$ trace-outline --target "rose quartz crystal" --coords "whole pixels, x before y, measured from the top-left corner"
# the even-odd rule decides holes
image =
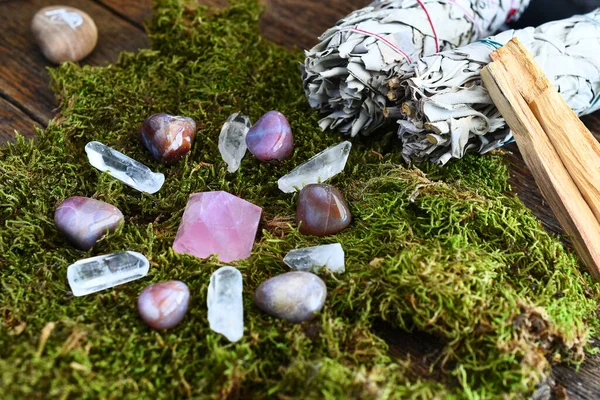
[[[250,257],[262,212],[261,208],[240,198],[223,191],[194,193],[189,198],[173,247],[176,252],[190,254],[201,258],[205,258],[216,253],[220,262],[228,262]]]

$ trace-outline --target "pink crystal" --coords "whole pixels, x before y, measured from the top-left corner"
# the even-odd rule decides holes
[[[189,199],[172,248],[177,252],[190,254],[203,259],[213,254],[217,254],[221,263],[250,257],[262,212],[261,208],[240,198],[223,191],[214,191],[192,194]]]

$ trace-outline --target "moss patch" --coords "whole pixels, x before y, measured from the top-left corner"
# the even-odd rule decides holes
[[[177,0],[159,0],[150,30],[153,47],[135,54],[123,54],[115,65],[96,68],[66,64],[51,72],[54,87],[62,102],[62,112],[34,142],[21,139],[0,149],[0,328],[0,398],[275,398],[518,398],[530,392],[548,375],[551,361],[580,361],[588,338],[596,324],[594,317],[599,291],[571,253],[545,231],[520,201],[508,193],[507,172],[499,156],[467,157],[442,170],[429,165],[417,170],[403,167],[394,134],[382,132],[375,139],[355,141],[347,169],[331,182],[345,192],[355,219],[350,228],[334,237],[320,239],[300,235],[293,224],[296,196],[279,192],[276,179],[316,152],[341,140],[334,132],[322,134],[301,90],[298,66],[303,54],[276,46],[261,38],[257,26],[261,10],[253,0],[239,0],[221,12],[192,8]],[[209,278],[218,263],[176,254],[170,249],[190,192],[225,190],[264,207],[262,227],[251,258],[234,264],[244,273],[246,336],[233,345],[207,327],[205,299]],[[340,241],[347,251],[347,272],[339,277],[324,273],[329,292],[326,308],[315,321],[295,326],[266,316],[252,304],[252,292],[262,280],[287,270],[281,259],[291,248]],[[247,113],[254,121],[273,108],[289,116],[297,147],[290,161],[278,168],[246,156],[237,174],[228,174],[216,146],[221,125],[233,111]],[[90,196],[117,205],[126,216],[126,224],[86,254],[73,249],[55,229],[52,215],[58,203],[72,195]],[[79,299],[70,295],[65,268],[78,259],[127,249],[143,252],[152,263],[147,278]],[[157,164],[138,142],[135,131],[146,116],[159,111],[195,117],[201,127],[191,155],[171,169]],[[419,330],[438,336],[445,345],[439,363],[448,379],[441,384],[412,375],[409,361],[391,358],[387,345],[372,328],[381,319],[399,329]],[[138,317],[134,300],[149,282],[180,279],[189,285],[193,296],[188,316],[178,328],[162,333],[149,330]],[[89,140],[99,140],[167,174],[166,184],[157,195],[143,195],[89,166],[83,148]]]

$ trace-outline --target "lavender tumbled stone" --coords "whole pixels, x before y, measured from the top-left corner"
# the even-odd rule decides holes
[[[141,317],[151,328],[158,330],[163,330],[172,328],[179,324],[183,319],[187,311],[190,298],[190,293],[187,285],[180,281],[168,281],[149,285],[141,292],[138,301],[138,310]]]
[[[121,211],[116,207],[108,203],[85,197],[75,196],[67,199],[61,203],[55,212],[55,223],[59,231],[63,233],[75,247],[86,251],[92,248],[103,235],[109,232],[116,230],[120,224],[124,222],[124,217]]]
[[[254,297],[255,304],[262,310],[272,316],[286,320],[294,323],[298,323],[312,319],[323,308],[327,294],[327,289],[325,283],[316,275],[309,272],[299,271],[295,271],[278,275],[265,281],[259,285],[255,292]]]
[[[255,157],[264,162],[273,162],[282,161],[290,157],[293,149],[293,137],[290,126],[285,116],[281,113],[277,111],[270,111],[264,115],[248,132],[246,136],[246,142],[248,149]]]

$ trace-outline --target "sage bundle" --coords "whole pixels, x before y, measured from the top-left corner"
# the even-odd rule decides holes
[[[399,135],[402,141],[404,160],[415,162],[429,160],[443,165],[453,158],[462,158],[468,150],[484,154],[514,140],[510,130],[489,96],[480,77],[481,70],[492,61],[489,54],[516,36],[534,56],[552,83],[572,109],[580,116],[600,109],[600,8],[591,13],[545,24],[537,28],[510,30],[463,47],[422,58],[415,64],[414,76],[389,81],[391,97],[397,98],[406,119],[399,121]]]
[[[377,0],[368,6],[350,14],[320,36],[320,43],[306,53],[306,59],[302,67],[304,89],[311,106],[320,110],[325,116],[320,121],[321,129],[339,129],[342,133],[356,136],[359,132],[367,135],[384,123],[383,111],[387,104],[387,80],[398,73],[406,74],[412,71],[411,63],[423,56],[455,48],[496,32],[506,21],[518,17],[528,4],[530,0]]]

